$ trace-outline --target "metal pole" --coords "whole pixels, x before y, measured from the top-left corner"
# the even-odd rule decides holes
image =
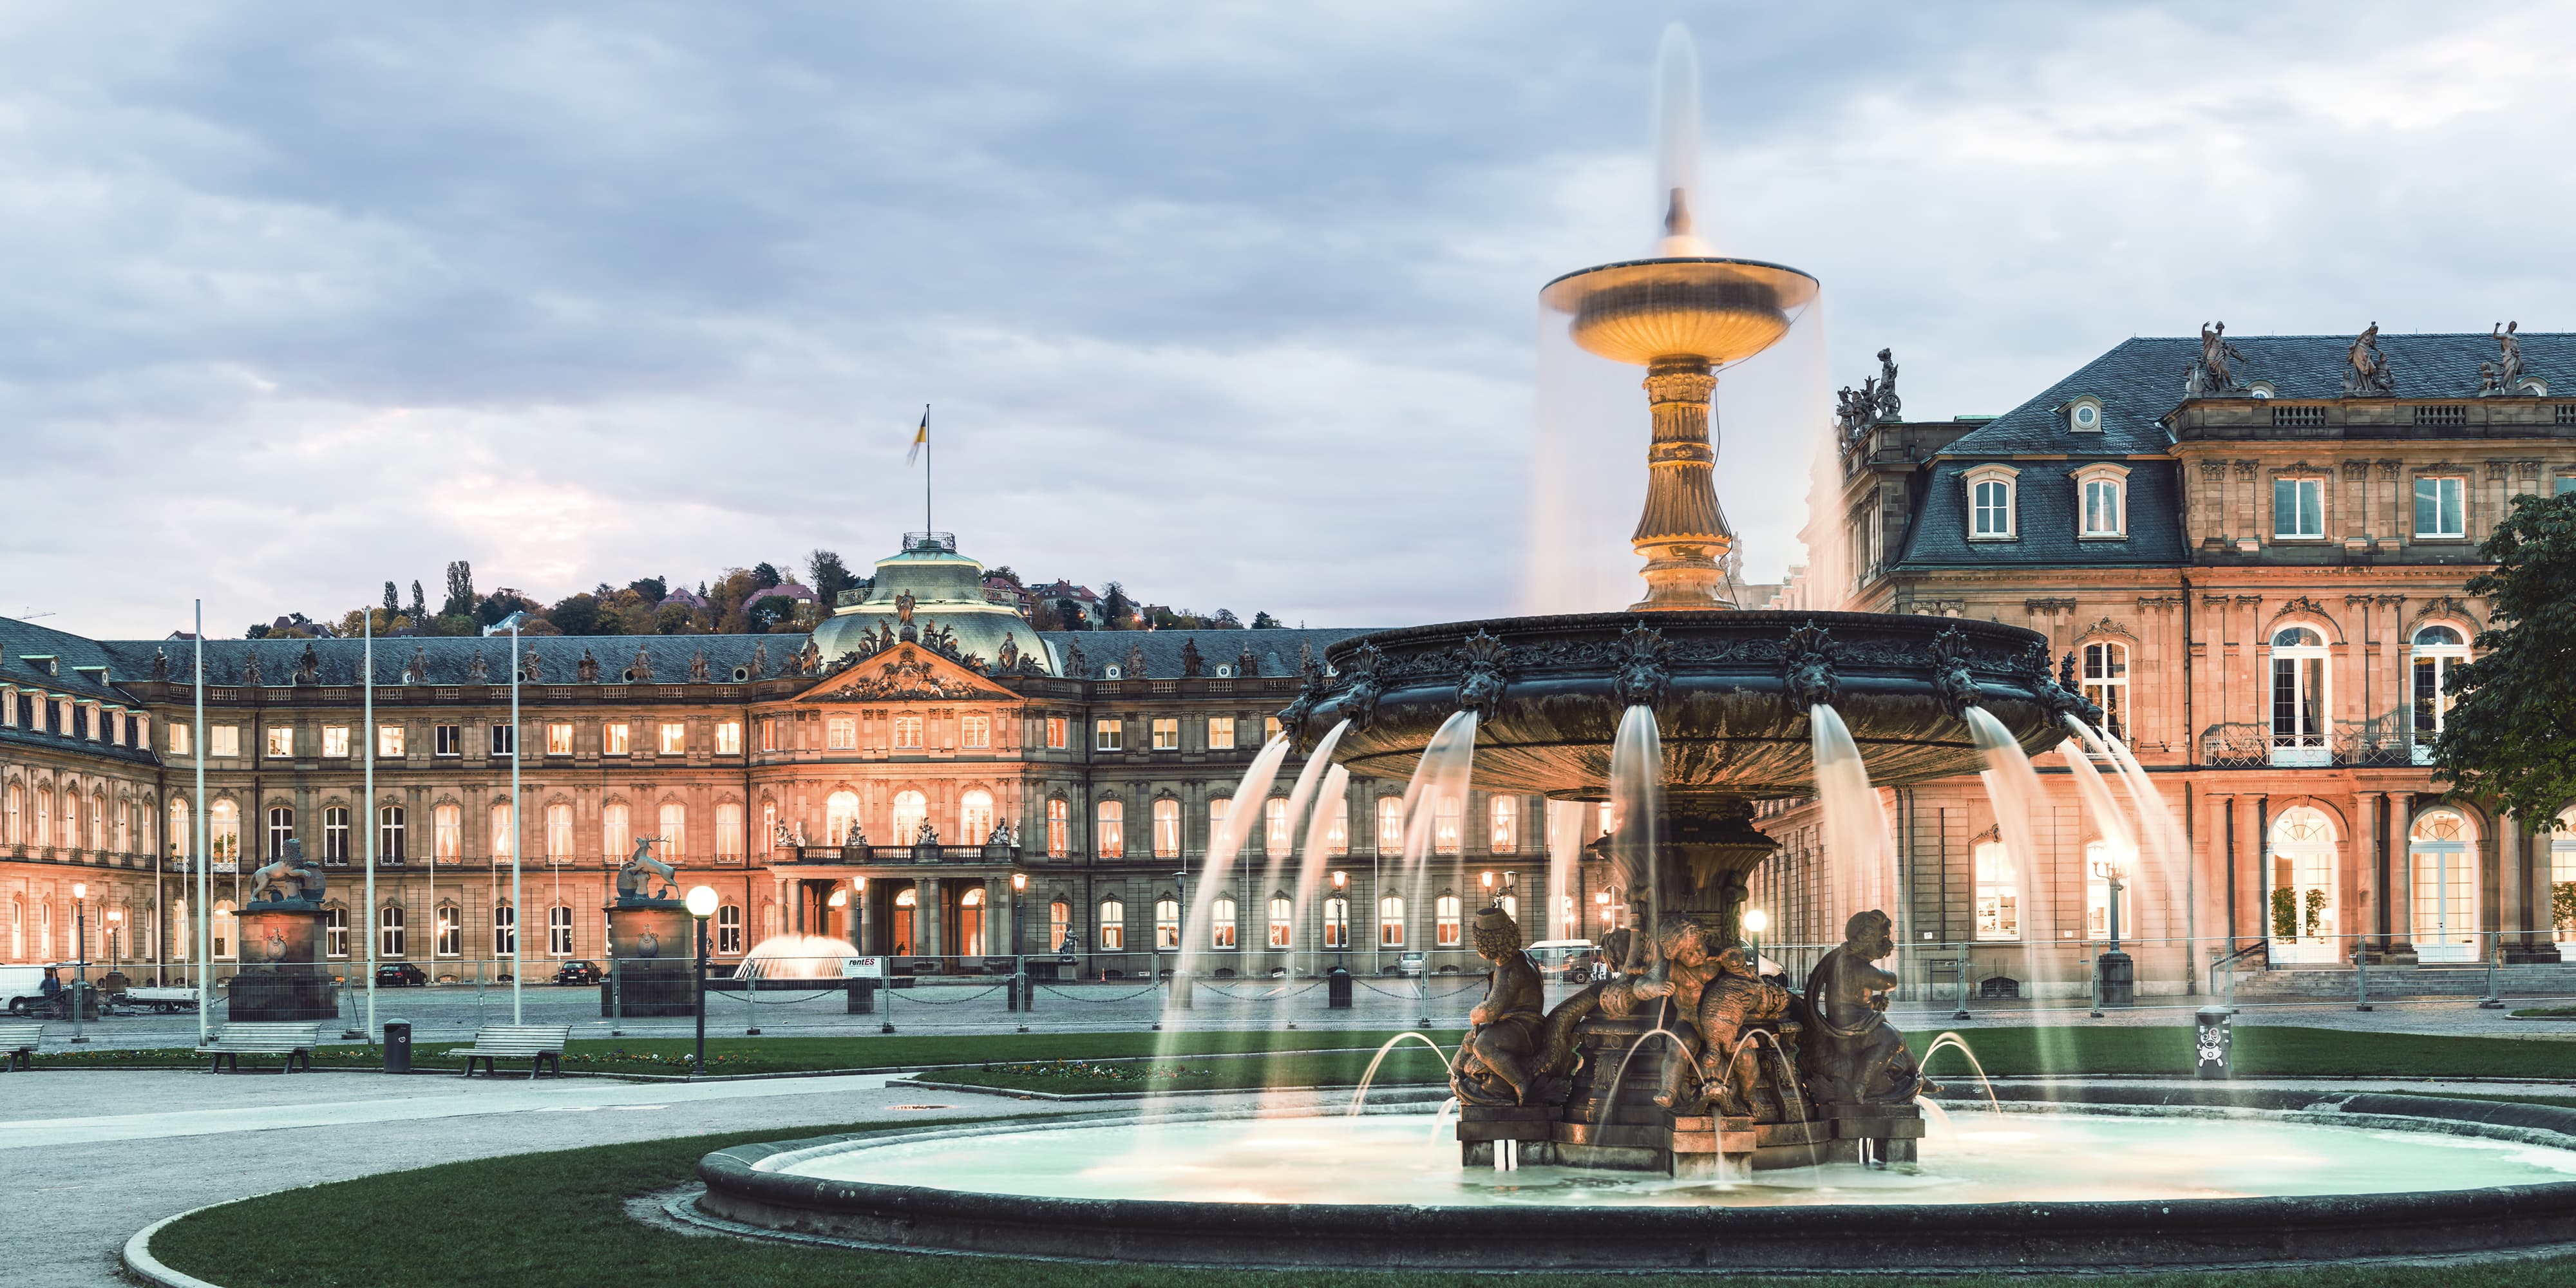
[[[195,846],[192,856],[197,872],[197,954],[199,1044],[204,1044],[208,1038],[211,985],[211,956],[210,871],[205,772],[204,685],[202,599],[195,601],[193,701],[194,721],[191,744],[195,763],[195,799],[193,803]]]
[[[703,1076],[705,1061],[706,978],[705,969],[707,950],[706,922],[704,917],[696,917],[696,956],[694,971],[696,985],[695,1052],[692,1076]]]
[[[380,928],[375,885],[378,854],[378,821],[373,786],[379,736],[372,715],[372,607],[362,611],[364,638],[362,664],[363,787],[360,814],[365,841],[364,906],[361,920],[366,942],[366,1040],[372,1044],[377,1037],[377,979]]]
[[[85,927],[85,898],[76,897],[75,954],[76,982],[72,997],[72,1014],[74,1034],[71,1040],[75,1045],[87,1042],[82,1032],[82,995],[86,990],[86,959],[88,950]]]
[[[524,837],[521,822],[521,802],[520,769],[522,754],[518,741],[521,732],[520,699],[521,660],[519,614],[512,614],[511,688],[511,798],[512,846],[511,861],[512,889],[511,899],[512,919],[511,951],[513,1024],[523,1023],[522,998],[522,959],[521,940],[524,929],[521,864]]]
[[[2487,956],[2486,994],[2478,1003],[2479,1009],[2501,1009],[2504,1005],[2497,991],[2497,973],[2500,956],[2501,932],[2489,932],[2489,950]]]

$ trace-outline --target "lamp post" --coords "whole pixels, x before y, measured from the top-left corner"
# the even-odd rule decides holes
[[[2092,874],[2105,881],[2107,889],[2107,926],[2108,948],[2096,957],[2097,1003],[2093,1014],[2099,1016],[2102,1007],[2122,1007],[2134,1005],[2135,974],[2132,958],[2120,950],[2120,911],[2124,889],[2125,864],[2116,858],[2105,858],[2092,864]]]
[[[689,891],[685,899],[686,909],[694,919],[696,951],[693,972],[695,979],[695,1053],[692,1076],[702,1076],[705,1062],[706,990],[705,968],[708,954],[707,919],[715,912],[718,905],[718,894],[708,885],[698,885]]]
[[[74,949],[76,980],[71,999],[71,1009],[74,1028],[73,1043],[78,1044],[87,1042],[82,1032],[82,994],[85,990],[87,949],[85,926],[85,909],[86,883],[76,882],[73,886],[75,901],[75,934]]]
[[[1752,967],[1757,978],[1761,976],[1760,936],[1767,928],[1768,920],[1766,912],[1759,908],[1748,908],[1742,913],[1741,923],[1747,937]]]
[[[511,845],[511,977],[513,1024],[523,1022],[522,1002],[521,917],[522,910],[521,851],[523,847],[520,798],[520,756],[517,743],[520,735],[520,683],[523,670],[520,655],[520,628],[528,614],[516,610],[484,631],[487,637],[506,628],[511,638],[511,720],[510,724],[511,792],[510,815]],[[703,940],[703,917],[701,913],[701,936]]]
[[[1024,955],[1023,897],[1027,887],[1027,873],[1015,871],[1011,876],[1013,929],[1012,946],[1015,959]],[[1016,969],[1025,969],[1015,964]]]
[[[1337,970],[1346,970],[1346,957],[1350,915],[1347,896],[1348,871],[1336,869],[1332,872],[1331,879],[1335,895],[1342,905],[1342,921],[1340,932],[1335,941]]]
[[[107,923],[107,942],[111,956],[111,974],[121,970],[121,945],[119,941],[124,915],[122,908],[110,908],[105,911],[105,919]]]

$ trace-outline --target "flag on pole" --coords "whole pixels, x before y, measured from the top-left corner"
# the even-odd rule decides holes
[[[928,408],[926,404],[918,428],[907,456],[907,466],[916,462],[927,444],[927,431]]]

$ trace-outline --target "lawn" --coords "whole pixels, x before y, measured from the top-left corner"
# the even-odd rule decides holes
[[[2239,1076],[2576,1078],[2576,1043],[2532,1039],[2375,1032],[2247,1024],[2234,1029],[2232,1060]],[[2194,1030],[2187,1027],[2059,1027],[1972,1028],[1960,1034],[1989,1076],[2071,1073],[2188,1075],[2194,1068]],[[1929,1070],[1936,1081],[1965,1081],[1968,1067],[1959,1055],[1945,1051],[1934,1059]],[[1908,1037],[1918,1056],[1932,1039],[1919,1032]]]
[[[777,1133],[726,1134],[464,1162],[298,1190],[218,1208],[173,1224],[156,1236],[151,1251],[172,1268],[232,1288],[437,1288],[507,1284],[519,1288],[628,1288],[640,1284],[714,1284],[754,1288],[1025,1288],[1032,1283],[1084,1288],[1193,1288],[1211,1281],[1208,1271],[924,1256],[686,1236],[638,1225],[624,1215],[623,1201],[691,1181],[697,1158],[711,1150]],[[2481,1266],[2323,1268],[2263,1273],[2161,1274],[2119,1279],[2129,1288],[2576,1288],[2576,1257]],[[1255,1288],[1301,1288],[1318,1283],[1416,1288],[1493,1284],[1489,1274],[1229,1271],[1223,1280]],[[1956,1277],[1925,1280],[1954,1288],[2074,1288],[2103,1282],[2099,1274],[2082,1277]],[[1764,1279],[1696,1275],[1616,1277],[1622,1285],[1751,1285]],[[1599,1288],[1599,1274],[1512,1277],[1514,1288]],[[868,1130],[884,1124],[798,1130],[799,1134]]]

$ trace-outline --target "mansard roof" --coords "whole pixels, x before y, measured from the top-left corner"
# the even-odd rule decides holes
[[[1121,679],[1182,677],[1184,670],[1183,649],[1194,641],[1201,658],[1201,675],[1213,678],[1218,664],[1234,667],[1245,648],[1251,649],[1261,677],[1280,677],[1297,675],[1303,650],[1309,649],[1319,663],[1328,645],[1381,628],[1288,628],[1258,629],[1102,631],[1059,631],[1040,634],[1054,658],[1058,674],[1083,679],[1104,679],[1106,666],[1121,666]],[[1079,673],[1067,669],[1068,649],[1080,648],[1083,665]],[[1126,669],[1131,650],[1141,653],[1144,669],[1140,672]]]
[[[114,687],[117,681],[143,678],[149,670],[138,672],[115,657],[110,646],[87,638],[16,619],[0,617],[0,683],[40,689],[56,694],[131,705],[137,700]],[[52,670],[48,671],[42,663],[24,659],[52,657]]]
[[[2087,461],[2022,462],[2015,483],[2017,503],[2015,540],[1969,542],[1965,474],[1980,463],[1938,459],[1934,465],[1923,502],[1898,559],[1899,566],[1920,568],[2007,565],[2085,566],[2163,566],[2187,563],[2188,547],[2181,525],[2182,500],[2179,463],[2167,461],[2129,462],[2126,508],[2127,536],[2124,540],[2078,539],[2078,488],[2074,475]]]
[[[761,679],[782,675],[807,642],[806,634],[757,635],[523,636],[519,641],[522,657],[537,656],[540,683],[575,684],[584,651],[596,661],[601,682],[619,682],[641,648],[649,661],[652,683],[688,683],[694,657],[704,652],[710,681],[730,684],[738,667],[748,671],[758,656]],[[364,639],[315,639],[208,640],[204,643],[207,683],[217,685],[248,685],[250,660],[257,659],[260,684],[290,685],[307,646],[314,650],[319,685],[361,684]],[[377,685],[399,685],[416,658],[423,662],[425,684],[509,683],[512,642],[503,637],[394,637],[375,640],[373,666]],[[185,683],[191,676],[195,645],[184,641],[105,641],[94,646],[113,659],[115,679],[149,680],[156,650],[166,653],[169,679]],[[484,679],[471,678],[476,656],[483,658]]]

